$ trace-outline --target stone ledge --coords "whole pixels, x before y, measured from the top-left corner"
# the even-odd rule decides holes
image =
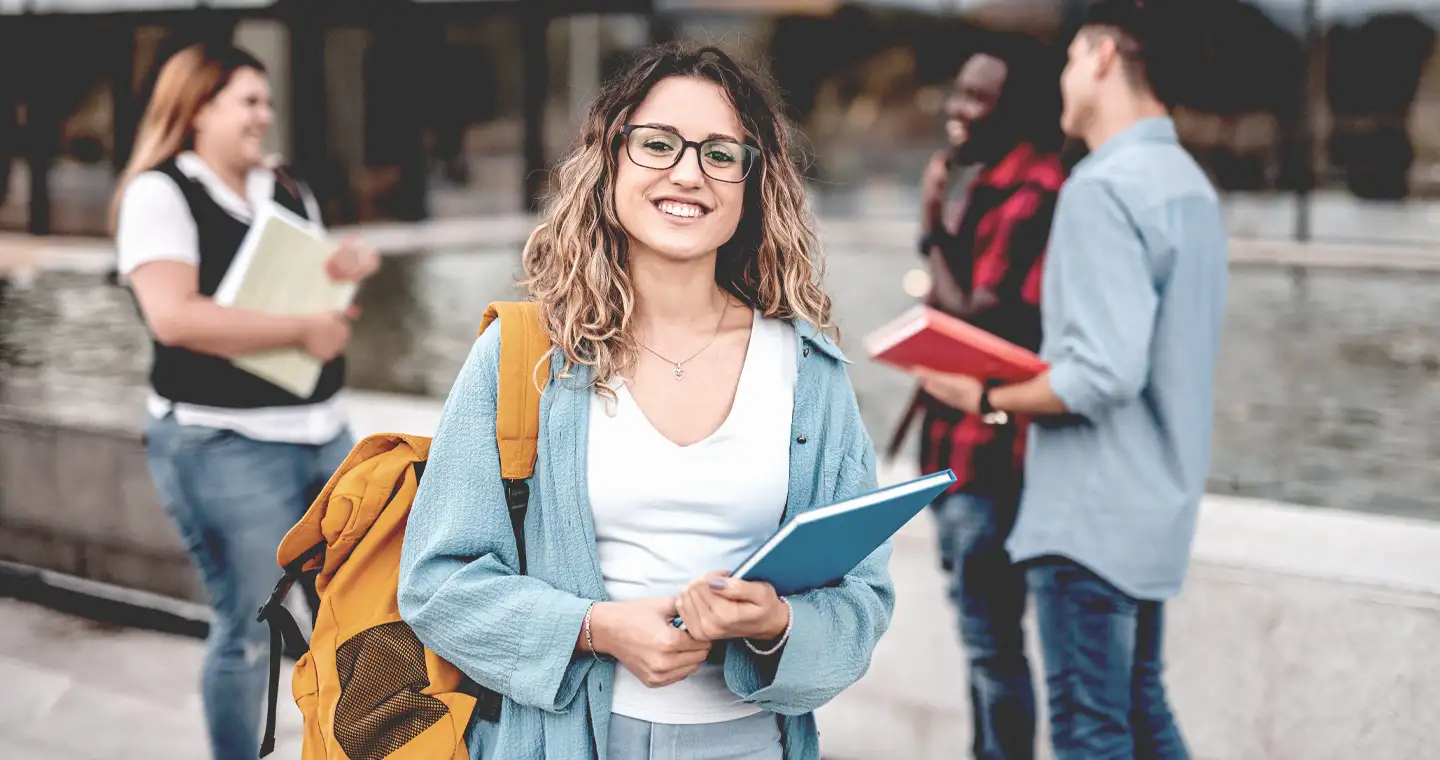
[[[1440,523],[1314,507],[1306,507],[1210,494],[1205,500],[1194,555],[1196,561],[1222,567],[1277,574],[1415,595],[1440,609]]]
[[[1205,497],[1194,553],[1195,562],[1394,591],[1440,597],[1440,577],[1433,558],[1440,557],[1440,523],[1210,494]],[[114,530],[139,531],[130,537],[146,552],[168,555],[169,533],[160,510],[144,508],[154,498],[141,472],[130,472],[142,466],[137,426],[92,425],[70,420],[47,422],[27,413],[18,417],[0,413],[0,433],[9,437],[0,451],[0,476],[17,480],[5,483],[6,498],[0,498],[0,519],[35,530],[44,519],[62,519],[67,510],[40,510],[14,500],[55,503],[39,491],[74,492],[74,498],[100,498],[108,493],[118,506],[103,527],[74,526],[56,536],[66,542],[99,529],[111,537]],[[443,408],[443,400],[384,393],[347,391],[352,428],[358,436],[380,431],[432,435]],[[44,452],[61,452],[88,452],[86,460],[127,477],[96,480],[90,477],[63,478],[56,462],[44,462]],[[934,531],[924,518],[911,521],[896,538],[897,551],[930,551]],[[896,482],[916,474],[909,461],[882,465],[881,481]]]
[[[1231,237],[1231,260],[1234,265],[1394,271],[1440,272],[1440,245],[1374,244],[1237,237]],[[387,254],[400,255],[445,249],[518,250],[534,227],[535,217],[521,215],[500,215],[469,219],[440,219],[417,223],[378,223],[334,228],[335,235],[358,234]],[[102,273],[108,271],[113,261],[113,246],[106,239],[83,237],[37,237],[15,233],[0,233],[0,276],[8,270],[21,273],[38,268]],[[884,252],[912,251],[919,227],[911,220],[890,217],[866,218],[822,217],[816,221],[823,240],[829,246],[872,248]]]

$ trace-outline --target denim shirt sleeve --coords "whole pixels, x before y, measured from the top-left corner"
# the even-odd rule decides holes
[[[1158,304],[1158,296],[1141,234],[1113,190],[1097,179],[1076,178],[1062,190],[1046,265],[1056,270],[1045,286],[1057,290],[1058,318],[1047,322],[1047,331],[1056,328],[1056,349],[1046,351],[1051,365],[1049,381],[1053,391],[1071,412],[1093,420],[1114,405],[1136,397],[1144,386],[1149,370],[1149,350]]]
[[[579,689],[594,658],[573,658],[574,645],[590,601],[561,591],[536,578],[517,574],[518,558],[503,492],[495,423],[498,384],[499,328],[494,324],[476,342],[449,395],[430,452],[426,472],[409,515],[399,570],[398,603],[401,616],[414,630],[421,642],[479,683],[523,705],[554,712],[563,711]]]
[[[892,548],[888,540],[847,575],[839,585],[788,596],[793,612],[790,638],[778,656],[756,656],[740,641],[730,643],[726,659],[726,684],[746,701],[769,711],[786,715],[803,715],[818,709],[860,679],[868,670],[874,648],[888,628],[894,609],[894,588],[888,569]],[[833,492],[815,494],[820,504],[843,500],[877,488],[876,460],[873,444],[860,419],[853,393],[846,381],[847,417],[842,455],[821,459],[836,471],[817,473],[815,483],[834,483]]]

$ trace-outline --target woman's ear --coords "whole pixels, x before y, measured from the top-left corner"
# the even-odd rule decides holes
[[[210,108],[208,103],[199,108],[192,119],[189,131],[192,137],[201,133],[204,131],[209,120]]]

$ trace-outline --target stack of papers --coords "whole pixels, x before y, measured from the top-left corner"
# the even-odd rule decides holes
[[[299,316],[346,309],[353,301],[358,285],[352,282],[335,282],[325,271],[325,263],[334,250],[334,244],[328,241],[318,226],[271,202],[261,208],[214,297],[215,302],[221,305],[281,315]],[[307,398],[313,394],[323,367],[321,362],[299,348],[283,348],[231,358],[233,364],[302,398]]]

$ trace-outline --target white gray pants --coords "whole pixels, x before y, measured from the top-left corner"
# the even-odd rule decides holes
[[[608,733],[608,760],[782,760],[783,754],[778,718],[774,713],[762,712],[740,719],[718,723],[685,725],[656,724],[619,715],[612,715]]]

